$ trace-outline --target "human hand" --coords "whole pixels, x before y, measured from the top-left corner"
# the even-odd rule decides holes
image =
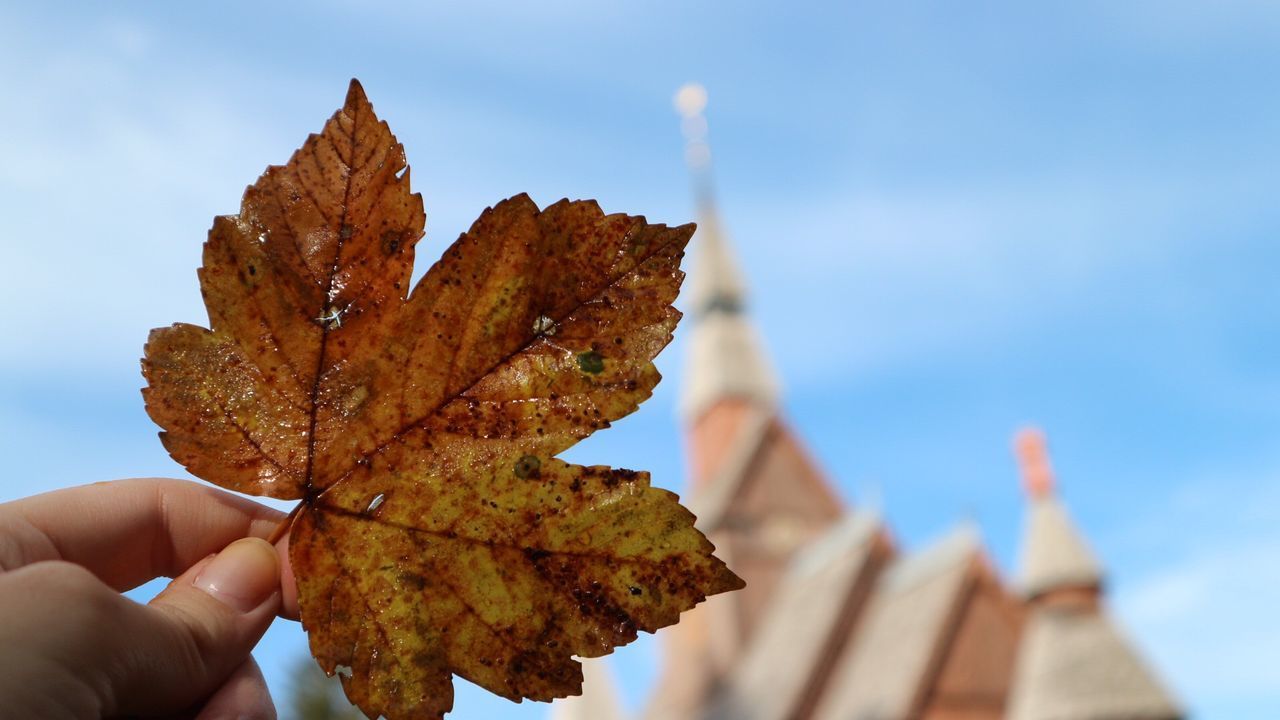
[[[89,719],[120,716],[155,716],[219,720],[223,718],[271,719],[277,717],[265,683],[249,652],[279,612],[296,618],[296,594],[283,545],[279,550],[264,541],[284,516],[278,512],[226,492],[179,480],[123,480],[62,490],[0,505],[0,705],[3,717]],[[157,577],[177,578],[146,606],[118,594]]]

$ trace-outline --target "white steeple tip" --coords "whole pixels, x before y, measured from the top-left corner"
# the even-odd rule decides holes
[[[1077,587],[1096,587],[1101,584],[1103,573],[1101,565],[1054,492],[1053,477],[1043,433],[1031,427],[1019,432],[1015,440],[1015,451],[1019,459],[1023,483],[1031,500],[1025,528],[1020,567],[1020,584],[1027,597],[1034,597],[1058,588]]]
[[[698,182],[705,185],[708,181],[706,174],[710,165],[710,150],[707,138],[707,123],[703,113],[707,104],[707,92],[702,85],[695,83],[687,83],[678,90],[673,99],[674,107],[682,117],[682,132],[686,141],[685,156],[686,162],[695,175]]]
[[[701,115],[707,105],[707,92],[701,84],[695,83],[687,83],[680,87],[674,97],[673,102],[677,111],[684,117],[688,118]]]

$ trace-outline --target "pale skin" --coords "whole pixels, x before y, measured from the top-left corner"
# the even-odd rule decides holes
[[[277,615],[297,619],[296,587],[287,560],[287,540],[273,547],[265,542],[284,517],[277,511],[211,487],[179,480],[139,479],[93,484],[0,504],[0,703],[6,717],[90,720],[118,717],[272,720],[277,716],[266,686],[250,651]],[[163,592],[145,606],[135,603],[119,593],[159,577],[175,578]]]

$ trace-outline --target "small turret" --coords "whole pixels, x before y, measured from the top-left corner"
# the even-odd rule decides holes
[[[1177,720],[1183,713],[1127,639],[1116,628],[1102,606],[1102,568],[1055,493],[1054,480],[1043,432],[1028,428],[1016,434],[1015,449],[1030,504],[1021,565],[1021,585],[1029,603],[1030,615],[1019,649],[1008,711],[1008,720]]]
[[[1020,573],[1021,589],[1031,601],[1049,601],[1068,598],[1087,603],[1095,603],[1102,586],[1103,574],[1101,566],[1055,493],[1053,474],[1043,433],[1031,427],[1019,432],[1015,439],[1015,452],[1019,461],[1023,484],[1030,502],[1022,550]]]

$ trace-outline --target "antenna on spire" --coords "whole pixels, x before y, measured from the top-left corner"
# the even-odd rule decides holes
[[[704,113],[707,103],[707,91],[701,84],[690,82],[680,87],[673,98],[675,108],[682,118],[682,133],[685,139],[685,159],[695,183],[695,190],[699,203],[706,205],[710,202],[710,169],[711,155],[707,139],[708,127]]]
[[[1014,451],[1019,463],[1022,480],[1026,492],[1033,498],[1048,497],[1054,490],[1054,477],[1047,449],[1047,442],[1044,434],[1040,429],[1033,427],[1026,427],[1016,433],[1014,441]]]

